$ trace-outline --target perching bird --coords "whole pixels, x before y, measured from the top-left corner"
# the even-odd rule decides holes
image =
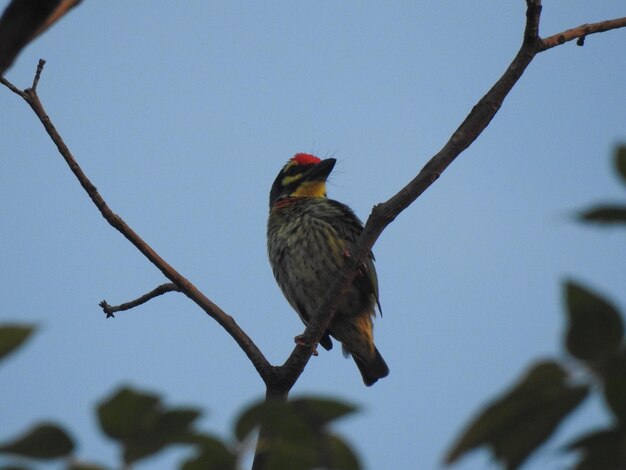
[[[305,324],[315,315],[363,229],[363,225],[350,208],[341,203],[326,197],[326,181],[336,162],[334,158],[321,160],[313,155],[298,153],[281,169],[271,189],[269,202],[270,208],[267,232],[268,252],[274,275],[284,295]],[[378,301],[378,283],[371,253],[359,270],[347,293],[339,302],[335,316],[329,328],[319,342],[327,351],[332,348],[331,336],[342,343],[344,355],[352,355],[367,387],[389,374],[388,367],[374,344],[373,333],[373,319]]]

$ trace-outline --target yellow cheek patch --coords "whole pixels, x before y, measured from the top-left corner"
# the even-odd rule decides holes
[[[309,181],[301,183],[292,194],[292,196],[299,197],[326,197],[326,186],[324,181]]]
[[[282,179],[281,183],[283,187],[287,186],[295,181],[299,180],[302,176],[302,173],[291,176],[286,176]]]

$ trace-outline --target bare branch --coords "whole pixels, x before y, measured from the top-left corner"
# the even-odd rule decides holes
[[[116,229],[129,241],[177,287],[179,291],[183,293],[193,301],[224,328],[234,339],[251,361],[265,382],[272,374],[273,368],[255,344],[233,319],[197,289],[194,285],[171,266],[162,258],[135,232],[116,214],[110,209],[95,187],[82,170],[52,123],[43,106],[34,88],[21,91],[6,80],[2,79],[2,83],[19,95],[28,103],[41,122],[62,156],[90,198],[110,225]],[[40,61],[33,85],[36,86],[43,65]]]
[[[167,283],[158,286],[158,287],[134,300],[116,306],[112,306],[107,303],[106,300],[101,301],[99,305],[103,310],[106,315],[106,318],[114,317],[114,313],[131,309],[143,304],[156,297],[172,291],[180,292],[179,288],[174,283]]]
[[[374,206],[358,242],[357,247],[351,254],[351,262],[345,265],[320,308],[304,332],[303,337],[308,344],[317,344],[332,321],[339,299],[344,295],[355,276],[357,267],[368,255],[374,244],[385,228],[405,209],[426,190],[459,155],[472,144],[489,124],[501,106],[505,98],[520,78],[537,53],[549,49],[539,35],[540,14],[542,9],[541,0],[527,0],[526,22],[522,46],[509,66],[502,76],[478,102],[441,150],[429,160],[415,178],[386,202]],[[297,346],[283,365],[277,370],[276,385],[277,390],[289,390],[302,372],[311,355],[310,348]],[[625,26],[616,20],[609,25],[604,25],[605,30]]]
[[[540,17],[542,8],[541,0],[527,0],[526,21],[522,44],[513,60],[501,77],[479,101],[437,154],[428,161],[414,179],[387,201],[374,206],[354,251],[327,295],[323,304],[302,335],[304,343],[316,345],[331,322],[339,300],[349,287],[356,274],[356,268],[365,258],[385,228],[432,184],[455,159],[477,139],[499,110],[506,97],[537,54],[573,39],[581,39],[588,35],[626,26],[626,18],[617,19],[579,26],[543,40],[539,34]],[[174,285],[226,329],[248,356],[266,384],[268,396],[284,399],[302,372],[312,353],[312,348],[297,345],[283,366],[272,367],[249,337],[239,327],[232,318],[222,311],[168,264],[110,209],[75,161],[46,114],[36,93],[36,87],[41,71],[39,67],[32,88],[21,91],[1,77],[0,82],[27,101],[40,120],[72,171],[105,219],[120,232],[150,260]],[[158,288],[133,302],[116,307],[109,306],[104,301],[105,312],[128,305],[142,303],[157,295],[152,295]]]
[[[579,40],[578,45],[583,45],[586,36],[615,29],[626,27],[626,17],[610,20],[609,20],[588,24],[584,24],[543,39],[543,46],[542,51],[565,43],[572,40],[577,39]]]
[[[16,87],[10,82],[4,78],[5,77],[0,76],[0,83],[7,87],[9,90],[16,94],[25,99],[25,93],[21,90]]]
[[[317,315],[313,316],[303,335],[308,344],[316,344],[331,323],[339,300],[349,287],[356,274],[356,268],[368,255],[375,242],[386,227],[436,180],[452,161],[474,141],[487,126],[500,107],[505,97],[518,80],[537,52],[538,30],[541,7],[541,0],[528,0],[527,17],[523,43],[520,50],[503,75],[477,104],[445,145],[422,169],[417,176],[388,201],[374,206],[358,242],[357,247],[351,254],[351,262],[347,263],[330,290]],[[303,370],[311,355],[310,348],[297,346],[280,370],[279,374],[280,378],[279,389],[286,387],[291,388]]]

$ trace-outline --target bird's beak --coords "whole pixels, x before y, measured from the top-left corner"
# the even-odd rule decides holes
[[[305,174],[304,179],[306,181],[326,181],[326,180],[332,171],[337,160],[333,158],[329,158],[324,160],[323,160],[312,168]]]

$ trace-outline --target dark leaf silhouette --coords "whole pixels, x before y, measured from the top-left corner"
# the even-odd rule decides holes
[[[107,470],[107,468],[103,466],[94,463],[80,462],[75,461],[73,462],[72,462],[68,465],[67,470]]]
[[[608,430],[596,431],[576,440],[567,446],[567,449],[577,451],[582,454],[581,459],[573,470],[614,470],[626,468],[626,432],[622,429],[610,429]]]
[[[98,414],[103,431],[110,437],[119,441],[124,447],[124,460],[129,463],[151,455],[161,450],[168,445],[179,443],[187,443],[193,440],[195,432],[191,427],[200,414],[199,410],[182,408],[166,410],[161,403],[160,398],[155,395],[126,388],[123,388],[98,406]]]
[[[626,206],[616,206],[607,205],[603,206],[597,206],[582,212],[579,216],[581,220],[605,225],[612,224],[618,225],[621,224],[626,224]]]
[[[615,163],[616,171],[622,180],[626,185],[626,145],[619,145],[615,151]]]
[[[5,356],[11,353],[17,348],[31,335],[35,328],[33,326],[25,325],[4,325],[0,327],[0,360]]]
[[[26,432],[25,434],[16,438],[10,442],[0,445],[0,452],[14,454],[31,458],[46,459],[56,458],[65,456],[71,453],[74,448],[74,443],[67,433],[60,427],[53,423],[41,423]]]
[[[15,58],[24,47],[37,36],[59,19],[82,0],[13,0],[6,8],[0,20],[0,76],[11,66]]]
[[[182,466],[182,470],[234,470],[236,467],[237,458],[234,452],[225,445],[220,439],[213,436],[203,435],[196,435],[192,441],[196,443],[200,450],[195,457],[186,461]]]
[[[351,470],[360,468],[356,455],[340,437],[331,434],[327,428],[328,424],[355,411],[356,407],[340,401],[321,398],[306,397],[284,402],[273,400],[252,405],[242,413],[236,423],[235,432],[238,439],[243,440],[253,431],[263,425],[264,431],[259,444],[267,456],[267,468],[272,470],[291,469],[295,470],[315,468],[327,468]]]
[[[621,352],[608,360],[606,366],[603,371],[604,377],[604,395],[610,409],[622,425],[626,430],[626,351]]]
[[[565,285],[565,294],[567,307],[568,323],[566,337],[566,346],[569,353],[576,358],[588,361],[600,360],[617,350],[623,338],[624,328],[620,315],[614,306],[597,294],[579,284],[569,280]]]
[[[567,373],[558,363],[546,361],[535,365],[520,382],[510,392],[487,406],[462,434],[447,455],[446,462],[452,463],[469,451],[483,445],[491,448],[496,459],[501,460],[509,470],[518,468],[534,449],[546,441],[561,422],[587,395],[589,389],[585,386],[572,386],[567,383]]]

